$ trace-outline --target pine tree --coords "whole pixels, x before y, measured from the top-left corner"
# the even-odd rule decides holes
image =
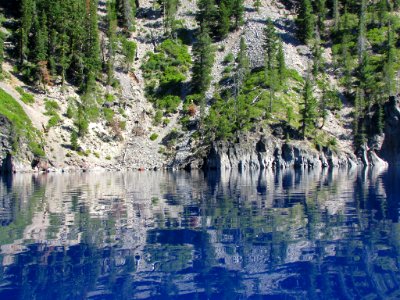
[[[30,31],[33,24],[35,7],[35,1],[33,0],[22,0],[21,5],[21,17],[20,40],[20,63],[22,64],[27,58],[29,50],[28,46],[29,38]]]
[[[0,80],[4,79],[3,78],[3,69],[4,55],[4,51],[5,33],[1,31],[0,32]],[[1,14],[0,14],[0,29],[2,26],[3,15]]]
[[[313,44],[312,50],[313,58],[313,62],[312,73],[314,77],[317,77],[320,72],[321,71],[322,71],[323,60],[322,56],[323,52],[321,45],[321,42],[318,27],[317,28],[316,33],[316,37]]]
[[[317,115],[317,101],[313,95],[313,91],[312,82],[309,74],[306,79],[303,91],[303,107],[301,110],[302,119],[301,117],[301,130],[303,139],[307,138],[306,137],[306,133],[314,129],[315,127],[315,122]]]
[[[75,151],[78,151],[80,147],[78,141],[78,133],[74,130],[73,130],[70,137],[70,141],[71,149]]]
[[[334,26],[334,30],[336,33],[339,29],[340,17],[340,6],[339,0],[333,0],[333,10]]]
[[[193,56],[194,60],[193,69],[193,74],[192,81],[194,90],[199,93],[204,95],[208,89],[211,82],[211,72],[214,62],[214,51],[211,39],[208,32],[206,28],[203,28],[198,35],[197,40],[193,47]]]
[[[250,61],[247,54],[247,46],[244,37],[241,37],[240,44],[240,46],[237,59],[236,78],[238,78],[234,81],[236,82],[235,93],[236,97],[240,92],[240,89],[247,76],[249,75],[250,71]]]
[[[136,1],[132,0],[116,0],[116,6],[118,11],[118,15],[122,25],[125,31],[128,32],[132,31],[135,29],[135,25],[136,5]]]
[[[351,93],[352,87],[352,59],[349,47],[349,37],[346,33],[343,37],[343,39],[341,47],[342,51],[341,55],[342,55],[343,76],[343,83],[346,89],[346,93]]]
[[[316,6],[317,24],[318,28],[323,32],[325,28],[325,22],[327,13],[326,0],[317,0],[316,2]]]
[[[385,93],[385,97],[387,100],[390,96],[394,96],[396,92],[395,83],[395,73],[396,53],[395,40],[393,32],[392,26],[389,22],[387,33],[386,56],[384,67],[384,73]]]
[[[359,20],[358,41],[358,48],[357,48],[359,64],[361,64],[364,56],[366,55],[365,50],[366,52],[366,0],[362,0],[361,3],[360,16]]]
[[[314,35],[315,21],[315,17],[310,0],[301,0],[300,8],[297,20],[298,28],[298,35],[301,40],[305,43],[307,44],[310,42]]]
[[[271,19],[267,19],[267,24],[265,28],[264,29],[264,38],[265,60],[265,65],[267,69],[268,70],[272,70],[276,65],[276,56],[278,48],[279,43],[279,39],[274,25]]]
[[[107,20],[108,26],[107,30],[108,44],[108,57],[106,65],[107,79],[107,84],[110,85],[112,84],[114,76],[114,66],[116,47],[116,40],[117,20],[116,9],[115,5],[115,1],[111,1],[107,3]]]
[[[254,0],[254,8],[255,8],[257,12],[259,12],[262,5],[261,0]]]
[[[48,44],[49,40],[48,39],[47,22],[47,18],[45,13],[43,13],[42,16],[41,20],[38,20],[38,18],[35,18],[35,29],[36,27],[35,44],[34,52],[35,58],[35,63],[38,63],[42,61],[47,61]]]
[[[389,1],[385,0],[379,0],[378,4],[377,5],[377,12],[378,16],[379,24],[380,27],[384,26],[386,15],[390,10]]]
[[[228,8],[225,3],[225,1],[222,1],[219,7],[218,29],[218,36],[220,39],[224,39],[227,35],[229,31],[230,27],[230,13]]]
[[[355,102],[354,117],[353,133],[354,137],[354,143],[357,149],[358,148],[365,144],[366,140],[365,129],[364,117],[365,103],[364,92],[360,89],[358,88],[356,92]]]
[[[210,31],[214,29],[216,16],[218,15],[218,14],[214,0],[198,0],[197,4],[198,6],[198,11],[196,17],[197,22],[200,24],[200,29],[202,30],[204,29],[208,31],[209,35]]]
[[[278,48],[277,58],[278,72],[280,84],[285,84],[286,78],[286,65],[284,52],[283,48],[283,44],[281,40],[282,39],[279,39]]]
[[[175,21],[175,16],[177,12],[179,3],[179,0],[162,0],[163,11],[164,17],[164,23],[165,33],[170,34],[174,31]]]
[[[99,36],[97,16],[97,0],[88,0],[89,4],[86,10],[86,17],[87,31],[85,45],[85,71],[85,88],[86,90],[90,89],[89,85],[95,82],[94,80],[97,76],[101,68],[100,55],[100,49]]]
[[[232,15],[234,19],[235,20],[233,25],[234,29],[236,29],[243,24],[244,8],[244,0],[233,0],[232,11]]]
[[[122,43],[122,52],[124,56],[125,69],[127,72],[130,71],[131,67],[135,57],[137,45],[136,44],[134,41],[130,41],[126,39],[124,39]]]

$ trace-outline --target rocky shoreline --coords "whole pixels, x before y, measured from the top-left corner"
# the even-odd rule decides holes
[[[53,172],[60,173],[95,171],[115,171],[130,170],[145,171],[149,170],[153,171],[169,169],[183,169],[226,170],[234,170],[243,171],[247,170],[284,169],[354,168],[358,166],[387,167],[388,163],[379,157],[373,148],[366,147],[356,156],[353,152],[343,150],[333,151],[327,148],[318,151],[303,141],[284,141],[273,136],[257,135],[239,137],[235,143],[223,141],[213,142],[203,156],[190,155],[184,160],[174,161],[160,168],[139,168],[119,163],[99,166],[87,164],[72,166],[54,167],[50,160],[34,158],[31,162],[27,159],[32,155],[13,156],[3,148],[0,156],[1,166],[1,173]],[[0,141],[3,146],[5,141]]]

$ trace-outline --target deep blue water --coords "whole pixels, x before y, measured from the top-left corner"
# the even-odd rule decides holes
[[[200,172],[94,173],[47,175],[18,175],[11,178],[0,178],[0,299],[267,299],[400,299],[400,226],[399,222],[400,170],[394,169],[389,171],[367,170],[340,171],[282,172],[205,174]]]

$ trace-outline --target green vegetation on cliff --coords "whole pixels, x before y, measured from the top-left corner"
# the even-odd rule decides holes
[[[41,157],[45,155],[43,149],[39,146],[40,136],[39,132],[34,128],[31,121],[19,103],[11,96],[2,89],[0,89],[0,115],[4,116],[12,123],[15,134],[12,138],[13,138],[13,150],[18,154],[18,147],[19,143],[27,143],[30,149],[34,155]]]

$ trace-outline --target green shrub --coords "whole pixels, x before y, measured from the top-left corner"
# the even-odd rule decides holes
[[[233,54],[231,53],[228,54],[224,57],[223,62],[225,64],[229,64],[235,61],[233,60],[235,59]]]
[[[150,136],[150,140],[153,141],[154,141],[158,138],[158,134],[154,133]]]
[[[115,115],[115,113],[112,109],[108,108],[103,108],[103,112],[104,118],[107,122],[108,123],[112,122],[113,119]]]
[[[160,125],[162,120],[163,114],[161,110],[157,110],[154,117],[154,125]]]
[[[57,114],[53,115],[48,121],[47,128],[50,128],[56,126],[61,120],[60,116]]]
[[[166,118],[164,118],[163,121],[163,125],[166,126],[170,123],[170,119]]]
[[[35,102],[34,97],[33,95],[26,92],[20,87],[16,87],[15,89],[21,96],[21,100],[26,104],[33,104]]]
[[[31,121],[19,103],[11,96],[4,91],[5,90],[0,89],[0,114],[6,117],[12,124],[14,128],[15,134],[13,146],[15,152],[19,150],[17,142],[20,137],[27,139],[29,147],[33,154],[37,156],[44,157],[45,153],[43,149],[39,146],[39,142],[41,143],[40,133],[34,128]]]
[[[173,113],[177,112],[177,110],[181,102],[181,101],[180,97],[176,96],[168,95],[170,96],[166,96],[159,100],[158,100],[156,104],[158,108],[164,110],[168,113]]]
[[[56,111],[60,110],[60,106],[59,105],[56,101],[52,100],[45,99],[45,107],[46,111]]]
[[[74,129],[71,134],[70,140],[71,148],[72,150],[77,151],[78,151],[80,147],[78,143],[78,134]]]

